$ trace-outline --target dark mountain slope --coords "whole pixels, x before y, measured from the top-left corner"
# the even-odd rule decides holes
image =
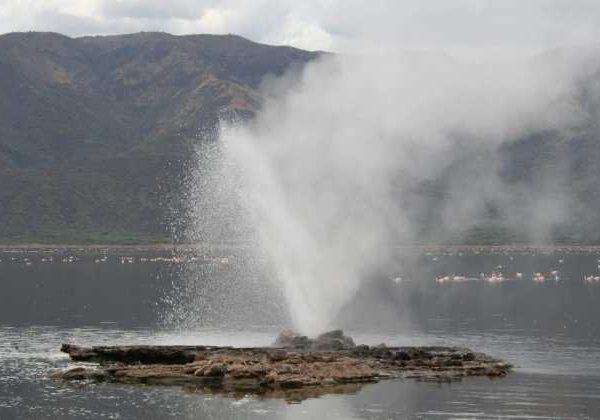
[[[69,232],[65,239],[78,239],[94,232],[129,232],[142,235],[166,236],[164,199],[158,196],[158,179],[172,187],[162,189],[176,194],[184,172],[169,170],[189,158],[191,143],[211,130],[221,114],[249,118],[260,108],[262,100],[257,89],[265,76],[282,74],[292,68],[302,66],[319,54],[286,47],[275,47],[258,44],[236,36],[197,35],[180,37],[161,33],[143,33],[121,36],[72,38],[52,33],[16,33],[0,36],[0,239],[33,238],[53,231],[51,237],[59,241],[60,231]]]

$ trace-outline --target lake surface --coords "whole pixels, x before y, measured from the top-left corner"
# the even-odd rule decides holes
[[[423,252],[400,256],[381,273],[368,280],[344,310],[339,323],[357,342],[370,344],[411,345],[434,344],[467,346],[508,360],[518,367],[505,379],[470,378],[450,383],[393,380],[365,386],[354,394],[325,396],[293,405],[281,400],[235,399],[192,393],[176,388],[143,387],[102,384],[77,386],[49,381],[47,373],[67,367],[69,361],[59,350],[61,343],[93,344],[191,344],[268,345],[287,322],[284,304],[261,278],[266,274],[236,252],[197,258],[112,250],[95,254],[73,251],[33,252],[0,252],[0,419],[73,418],[209,418],[272,418],[385,419],[389,418],[478,419],[518,418],[539,419],[600,419],[600,283],[592,279],[599,275],[600,255],[592,252],[518,253]]]

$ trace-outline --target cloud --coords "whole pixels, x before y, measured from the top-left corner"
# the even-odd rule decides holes
[[[535,50],[568,44],[594,43],[599,35],[600,8],[594,0],[530,0],[526,2],[518,0],[432,0],[425,2],[418,0],[382,0],[375,2],[364,0],[253,0],[172,0],[167,3],[161,0],[4,0],[0,14],[0,32],[23,30],[47,30],[61,32],[74,36],[89,34],[123,33],[143,30],[150,31],[162,30],[176,34],[195,33],[236,33],[259,42],[278,44],[290,44],[302,48],[346,51],[373,47],[435,48],[458,49],[478,48]]]

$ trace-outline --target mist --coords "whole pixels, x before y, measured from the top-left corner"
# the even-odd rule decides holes
[[[254,120],[244,124],[223,123],[217,145],[219,157],[219,198],[205,190],[216,178],[201,176],[204,185],[194,203],[210,203],[195,209],[198,216],[191,232],[203,232],[205,243],[228,236],[250,244],[269,262],[273,287],[282,294],[294,328],[311,335],[338,325],[340,309],[354,296],[363,281],[372,278],[393,259],[396,245],[449,242],[478,224],[493,224],[495,219],[515,227],[531,242],[547,241],[553,228],[569,217],[571,197],[565,176],[567,165],[555,165],[541,172],[537,183],[508,183],[502,161],[503,146],[543,133],[566,139],[582,131],[590,115],[581,102],[581,84],[592,65],[588,54],[552,55],[520,60],[468,62],[440,53],[400,51],[394,53],[326,56],[307,66],[299,77],[271,78],[264,83],[265,107]],[[202,226],[217,226],[220,231],[210,237]]]

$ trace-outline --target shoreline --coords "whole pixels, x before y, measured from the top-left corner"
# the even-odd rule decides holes
[[[111,251],[142,252],[175,252],[179,251],[188,252],[204,248],[211,249],[245,249],[253,246],[246,244],[179,244],[167,243],[145,244],[72,244],[20,243],[10,244],[0,244],[0,252],[17,252],[21,251],[30,252],[70,251],[91,252]],[[540,253],[561,252],[600,252],[600,244],[540,244],[536,245],[516,244],[488,245],[444,245],[429,244],[425,245],[391,245],[390,248],[400,251],[426,252],[437,253],[458,253],[462,252],[469,253],[500,253],[504,252],[527,253],[536,252]]]

